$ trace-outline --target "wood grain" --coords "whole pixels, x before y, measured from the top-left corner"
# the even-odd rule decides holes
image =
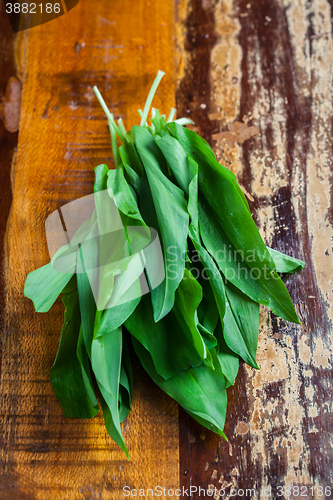
[[[159,484],[167,487],[178,485],[178,407],[141,374],[134,388],[135,398],[131,415],[123,425],[124,436],[129,448],[130,462],[108,436],[101,415],[90,421],[66,420],[52,391],[48,372],[56,353],[63,316],[63,306],[59,300],[46,315],[34,313],[32,303],[22,295],[26,273],[48,262],[44,230],[45,219],[55,209],[72,200],[92,192],[94,167],[103,161],[112,167],[110,141],[105,117],[91,89],[96,84],[116,116],[123,116],[127,128],[138,122],[137,109],[143,106],[148,90],[159,68],[167,73],[154,104],[167,113],[174,103],[175,89],[173,2],[126,2],[82,2],[66,15],[46,24],[21,33],[16,41],[17,62],[23,86],[20,128],[17,158],[12,168],[13,200],[6,236],[7,282],[6,303],[6,327],[2,339],[1,404],[1,474],[1,499],[108,499],[123,498],[122,487],[145,488]]]
[[[18,152],[12,167],[13,203],[7,224],[11,199],[9,167],[18,135],[1,128],[1,229],[7,227],[6,238],[6,288],[5,329],[2,335],[1,406],[1,499],[123,499],[121,487],[145,488],[159,484],[166,487],[193,486],[224,488],[224,498],[277,498],[277,486],[305,486],[303,498],[323,498],[318,487],[332,484],[332,288],[332,49],[332,9],[328,0],[230,0],[124,1],[87,3],[83,0],[69,14],[45,25],[20,33],[16,41],[16,69],[9,26],[0,15],[0,53],[7,57],[0,61],[1,94],[16,71],[24,86]],[[235,386],[228,390],[229,403],[226,428],[229,444],[201,427],[181,411],[178,430],[178,407],[151,383],[142,371],[137,372],[133,411],[123,427],[131,458],[130,464],[107,436],[101,416],[89,421],[65,420],[50,385],[48,371],[56,353],[63,313],[59,300],[47,315],[35,314],[31,303],[22,296],[26,273],[48,261],[43,221],[54,209],[92,191],[93,168],[102,161],[111,164],[111,149],[105,118],[91,90],[96,83],[116,116],[122,115],[128,127],[137,122],[136,109],[143,105],[150,83],[159,68],[167,72],[154,103],[166,112],[176,99],[179,114],[192,117],[197,131],[212,144],[220,161],[234,171],[250,201],[252,213],[267,244],[307,261],[305,271],[285,280],[303,322],[300,327],[286,323],[261,308],[258,361],[261,371],[255,371],[242,364]]]
[[[0,11],[0,148],[1,152],[0,159],[0,184],[1,188],[0,205],[0,241],[3,242],[12,199],[10,180],[10,175],[12,159],[17,145],[18,135],[17,131],[11,133],[5,126],[7,112],[5,112],[4,107],[6,92],[8,85],[11,79],[16,78],[16,72],[14,50],[14,37],[11,31],[9,22],[3,11]],[[5,277],[4,260],[4,244],[0,245],[0,302],[3,310],[4,299]],[[0,317],[1,322],[4,317]]]
[[[278,486],[302,486],[306,498],[322,498],[319,486],[332,485],[332,297],[332,45],[331,6],[327,1],[239,0],[209,1],[179,1],[179,18],[183,25],[180,51],[185,54],[185,62],[180,69],[177,103],[183,112],[189,107],[185,100],[193,96],[191,116],[195,116],[197,129],[211,142],[220,161],[234,172],[249,198],[253,215],[267,244],[307,262],[303,272],[285,280],[303,324],[299,327],[278,319],[263,307],[261,314],[258,361],[260,372],[242,364],[235,386],[229,389],[229,405],[225,432],[229,438],[228,444],[194,423],[182,412],[180,423],[180,472],[183,485],[223,488],[220,498],[245,498],[247,489],[252,498],[277,498]],[[244,140],[244,135],[251,126],[259,127],[259,134]],[[195,77],[202,71],[205,76]]]

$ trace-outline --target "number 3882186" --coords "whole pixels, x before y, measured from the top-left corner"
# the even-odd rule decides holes
[[[15,13],[18,14],[22,13],[24,14],[31,13],[29,14],[40,13],[55,13],[57,14],[61,12],[61,6],[59,2],[54,4],[50,3],[43,4],[43,3],[38,4],[34,3],[6,3],[6,12],[9,14]]]
[[[300,498],[303,497],[308,498],[308,494],[312,497],[316,494],[316,498],[321,497],[327,497],[331,498],[332,490],[331,486],[319,486],[297,485],[292,486],[277,486],[277,497],[285,496],[286,497]]]

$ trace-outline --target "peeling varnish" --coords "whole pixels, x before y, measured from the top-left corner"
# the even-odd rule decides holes
[[[295,43],[294,48],[298,67],[303,69],[303,85],[304,93],[308,93],[311,87],[313,100],[312,107],[312,114],[313,120],[310,152],[308,156],[307,171],[307,207],[309,233],[312,238],[312,255],[318,286],[327,304],[327,313],[332,323],[333,319],[332,305],[333,301],[333,262],[332,255],[325,255],[325,250],[331,252],[332,242],[332,228],[328,220],[328,216],[331,209],[330,190],[332,179],[331,167],[332,163],[331,147],[332,135],[332,102],[330,98],[332,91],[332,57],[328,57],[332,52],[332,37],[313,35],[312,40],[312,58],[309,57],[309,41],[306,36],[306,31],[304,7],[300,1],[292,5],[288,14],[288,20],[291,30],[297,38],[304,40],[304,46]],[[313,28],[316,34],[331,33],[331,15],[329,3],[325,0],[319,0],[313,3],[312,20]],[[294,191],[296,200],[294,207],[297,214],[305,201],[297,194],[297,186]],[[301,184],[304,180],[300,171],[296,172],[295,185]],[[323,352],[322,345],[319,345],[320,339],[316,339],[315,352]],[[332,349],[332,342],[326,342],[326,350]],[[328,363],[324,361],[324,367],[328,367]],[[321,361],[316,360],[318,367]],[[318,77],[312,78],[313,73]]]
[[[211,76],[214,101],[216,108],[216,112],[220,112],[225,123],[235,121],[239,112],[240,90],[240,67],[242,52],[237,41],[237,37],[239,33],[240,27],[238,20],[232,16],[233,12],[233,2],[229,0],[225,1],[220,0],[215,7],[215,12],[216,32],[221,34],[221,35],[211,54]]]
[[[177,85],[179,86],[180,82],[185,76],[185,71],[188,64],[188,54],[185,48],[185,43],[187,34],[184,28],[186,20],[188,16],[191,4],[189,0],[178,0],[177,5],[176,14],[177,16],[175,28],[176,32],[177,47],[176,56],[176,67]]]
[[[227,124],[228,131],[221,132],[217,134],[214,134],[212,138],[217,141],[224,139],[228,145],[232,148],[235,146],[235,143],[239,143],[242,144],[243,142],[256,135],[259,135],[260,131],[258,126],[249,126],[245,123],[235,121],[235,122]]]
[[[0,116],[3,120],[4,126],[9,132],[17,132],[19,127],[20,114],[21,102],[21,83],[15,76],[9,77],[6,87],[5,95],[1,97],[0,102]]]
[[[218,472],[215,468],[212,472],[211,477],[211,479],[215,480],[216,478],[217,480],[217,476]]]
[[[332,341],[315,336],[311,347],[305,326],[292,330],[297,337],[298,359],[296,355],[292,334],[270,336],[272,325],[268,322],[267,310],[261,309],[261,325],[265,327],[261,332],[259,340],[258,362],[262,369],[258,371],[246,366],[246,383],[248,399],[250,403],[250,435],[251,459],[254,464],[258,463],[263,471],[268,467],[274,453],[282,457],[287,465],[287,474],[281,480],[285,484],[312,484],[309,469],[309,451],[304,440],[302,421],[305,416],[305,406],[310,421],[309,432],[317,435],[319,431],[314,420],[321,412],[314,402],[315,393],[312,385],[313,367],[331,369]],[[313,263],[319,288],[327,305],[328,315],[332,322],[333,289],[332,228],[329,222],[329,213],[331,202],[329,196],[332,180],[329,175],[332,158],[329,154],[332,134],[331,107],[332,65],[327,63],[330,59],[327,55],[332,52],[332,39],[325,35],[331,32],[330,8],[328,2],[323,0],[317,2],[312,20],[316,35],[312,36],[312,54],[310,58],[308,30],[309,4],[301,0],[293,2],[286,0],[280,2],[285,7],[290,32],[295,41],[293,45],[300,87],[297,91],[307,97],[312,84],[313,106],[312,113],[314,121],[307,167],[307,201],[308,225],[311,238]],[[238,120],[240,101],[241,60],[242,54],[237,38],[241,27],[232,10],[234,4],[230,1],[219,1],[215,9],[217,32],[222,34],[211,55],[212,96],[216,109],[210,111],[210,119],[219,121],[221,132],[214,137],[217,141],[215,150],[219,160],[239,176],[242,172],[242,148],[236,141],[224,141],[223,131],[228,124]],[[272,130],[273,146],[267,144],[263,134],[257,139],[261,141],[258,154],[252,151],[250,162],[252,175],[251,192],[257,198],[270,200],[277,188],[288,185],[286,166],[286,103],[283,96],[275,94],[272,109],[268,109],[269,97],[265,89],[261,88],[251,117],[240,117],[245,122],[250,119],[264,131],[269,113]],[[297,229],[301,232],[299,213],[304,204],[301,188],[305,181],[301,167],[300,140],[296,136],[294,166],[292,183],[293,195],[293,206],[297,219]],[[274,206],[268,205],[258,210],[256,215],[260,230],[267,243],[276,230],[274,219]],[[271,398],[266,402],[265,389],[275,383],[280,383],[281,396]],[[305,400],[301,401],[301,389],[300,369],[305,380]],[[256,80],[261,81],[260,65],[255,63]],[[269,479],[263,472],[261,488],[269,485]],[[274,435],[273,445],[268,448],[267,439],[268,435]],[[228,484],[221,475],[222,487],[226,488]],[[311,82],[313,71],[317,76]],[[287,428],[287,438],[283,433]],[[272,21],[266,18],[267,25]]]
[[[243,435],[247,434],[248,433],[250,429],[249,430],[249,425],[246,423],[241,421],[240,423],[239,421],[235,429],[236,434]]]
[[[212,102],[214,102],[214,109],[211,108],[210,119],[219,119],[222,134],[228,123],[233,123],[238,118],[241,90],[240,86],[241,76],[241,66],[242,50],[238,43],[238,37],[240,29],[239,21],[233,15],[233,2],[230,0],[225,1],[219,0],[215,8],[215,14],[216,32],[221,34],[211,54],[211,76]],[[236,175],[242,171],[242,164],[240,160],[241,154],[241,147],[237,142],[233,142],[231,146],[218,135],[214,136],[217,141],[215,147],[215,152],[219,161],[232,170]]]
[[[298,368],[293,351],[291,337],[284,337],[285,345],[278,345],[274,340],[261,333],[259,340],[258,363],[261,368],[258,372],[246,366],[247,381],[246,385],[251,415],[250,428],[252,455],[254,462],[259,461],[262,468],[268,467],[271,453],[285,456],[288,467],[288,473],[284,481],[288,485],[295,477],[295,470],[299,470],[301,478],[307,481],[311,481],[307,469],[307,458],[302,433],[302,420],[304,416],[304,409],[300,401],[298,372]],[[264,391],[269,384],[278,381],[283,381],[280,398],[272,398],[266,401]],[[272,448],[268,449],[267,444],[267,437],[273,433],[274,437]],[[283,428],[288,428],[288,439],[283,436]],[[262,486],[269,486],[268,478],[263,478],[265,482]],[[303,458],[300,471],[300,458],[301,454]]]

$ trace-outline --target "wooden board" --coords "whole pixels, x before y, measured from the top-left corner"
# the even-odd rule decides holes
[[[302,322],[300,328],[276,318],[266,308],[261,309],[258,361],[260,372],[242,364],[235,386],[228,391],[229,405],[225,432],[229,438],[228,444],[194,424],[182,411],[180,438],[181,448],[180,459],[181,477],[183,485],[222,488],[221,498],[246,496],[246,491],[255,498],[287,498],[285,486],[295,486],[292,498],[322,498],[326,492],[319,487],[332,486],[332,322],[333,316],[332,197],[332,8],[327,1],[238,0],[200,1],[180,2],[179,8],[181,53],[185,55],[181,68],[181,77],[177,90],[177,104],[184,114],[188,109],[199,131],[213,146],[219,160],[234,172],[249,198],[252,213],[264,239],[268,245],[306,261],[305,270],[293,277],[285,280]]]
[[[59,299],[50,312],[44,315],[34,313],[32,303],[22,295],[26,273],[48,262],[44,225],[46,217],[54,210],[72,200],[92,192],[94,167],[103,162],[111,164],[111,150],[106,118],[92,91],[92,85],[97,85],[117,117],[121,113],[128,128],[140,120],[137,109],[143,106],[150,86],[158,70],[163,68],[167,74],[155,101],[156,105],[167,112],[174,103],[174,91],[173,2],[153,3],[148,10],[144,1],[133,2],[129,1],[117,2],[111,9],[108,1],[93,3],[83,1],[65,16],[44,25],[21,33],[16,40],[17,63],[23,86],[18,152],[12,168],[13,201],[6,234],[7,279],[6,308],[6,330],[2,338],[3,353],[1,379],[2,446],[1,463],[3,469],[1,498],[57,499],[122,498],[122,486],[145,487],[161,482],[165,486],[178,484],[178,410],[176,404],[167,398],[142,375],[134,388],[135,397],[132,413],[124,425],[124,436],[129,448],[131,463],[107,434],[101,414],[91,421],[66,420],[52,391],[48,373],[56,352],[63,315],[63,305]]]
[[[23,88],[18,150],[11,168],[13,202],[6,232],[6,268],[1,277],[7,283],[4,333],[2,339],[1,402],[1,499],[123,499],[121,487],[193,487],[224,489],[219,498],[326,498],[332,496],[320,487],[332,486],[332,277],[332,42],[331,5],[325,0],[198,0],[118,2],[82,2],[64,17],[20,34],[15,41],[16,66]],[[123,430],[131,455],[130,464],[107,436],[101,416],[91,421],[66,421],[50,387],[48,371],[56,352],[63,312],[59,301],[48,315],[35,314],[29,301],[22,296],[26,273],[48,261],[43,221],[55,208],[92,191],[94,165],[111,161],[110,143],[104,116],[92,93],[92,85],[97,84],[115,114],[121,113],[128,127],[136,122],[136,108],[144,102],[151,80],[159,68],[167,73],[157,95],[156,106],[167,111],[176,102],[180,114],[194,118],[196,130],[212,144],[219,160],[234,171],[249,199],[252,213],[268,245],[307,261],[305,270],[285,281],[301,317],[302,326],[291,325],[262,308],[258,354],[259,372],[242,364],[235,386],[228,390],[229,403],[226,428],[229,444],[202,428],[181,411],[178,430],[178,408],[139,371],[137,378],[133,410]],[[11,199],[9,168],[17,135],[2,129],[2,169],[2,229],[7,218]],[[8,54],[0,78],[3,93],[9,77],[15,74],[12,40],[8,26],[0,32],[3,53]],[[294,487],[289,496],[285,486]]]

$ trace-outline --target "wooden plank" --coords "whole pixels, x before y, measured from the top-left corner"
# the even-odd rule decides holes
[[[226,428],[229,444],[204,430],[181,412],[180,435],[180,473],[183,487],[195,486],[223,488],[220,498],[246,497],[244,491],[254,488],[251,498],[278,498],[278,487],[295,486],[292,498],[323,498],[321,487],[332,486],[332,451],[331,444],[332,422],[332,264],[332,46],[331,7],[328,1],[238,0],[199,0],[178,2],[178,16],[183,27],[177,27],[184,37],[178,37],[183,60],[179,65],[180,83],[176,102],[183,114],[189,109],[198,130],[213,144],[219,160],[233,171],[249,196],[253,215],[267,244],[306,261],[305,271],[285,280],[303,324],[299,327],[278,319],[262,307],[261,314],[258,361],[260,372],[242,365],[235,386],[228,391],[229,403]],[[259,127],[259,135],[250,136],[256,129],[249,129],[250,125]],[[297,494],[297,486],[304,486]],[[279,498],[287,498],[286,491]]]
[[[55,209],[72,200],[92,192],[94,167],[101,162],[111,163],[110,141],[105,118],[91,88],[96,83],[116,116],[122,115],[128,128],[138,121],[137,108],[143,106],[151,82],[159,69],[164,69],[166,76],[156,97],[155,106],[168,112],[175,99],[174,32],[174,6],[172,1],[160,2],[131,1],[80,2],[71,12],[49,23],[21,33],[17,41],[18,65],[21,70],[23,89],[20,129],[17,158],[12,170],[13,188],[13,202],[6,235],[7,251],[6,335],[2,337],[3,348],[1,382],[1,466],[2,470],[1,499],[54,499],[123,498],[122,489],[125,485],[144,488],[161,484],[166,487],[178,485],[178,407],[140,373],[134,388],[135,396],[132,413],[123,426],[125,440],[128,444],[131,462],[127,462],[125,456],[107,435],[101,415],[90,421],[66,420],[52,391],[48,373],[56,352],[63,315],[63,307],[59,300],[46,315],[34,313],[32,303],[23,297],[23,287],[27,273],[48,261],[44,229],[45,218]]]
[[[1,498],[122,498],[121,486],[146,487],[158,484],[173,487],[179,485],[178,458],[182,485],[215,486],[230,494],[231,488],[256,488],[254,498],[263,498],[264,488],[272,487],[275,499],[278,486],[303,484],[308,498],[323,498],[317,489],[312,496],[309,488],[328,485],[332,466],[330,453],[331,347],[332,260],[331,235],[332,223],[330,167],[331,147],[331,68],[327,61],[332,46],[329,3],[300,1],[288,7],[282,0],[239,1],[179,0],[177,28],[179,85],[177,95],[179,114],[193,117],[198,131],[214,144],[219,159],[235,172],[246,192],[250,194],[252,211],[266,241],[275,247],[307,260],[307,269],[287,283],[304,323],[300,329],[289,325],[262,309],[259,356],[260,373],[242,365],[235,387],[230,389],[227,427],[229,445],[195,423],[182,412],[180,422],[180,456],[178,450],[177,407],[148,381],[144,375],[139,373],[132,416],[126,421],[125,434],[132,460],[129,465],[107,436],[101,417],[89,422],[65,421],[48,381],[48,370],[56,353],[63,309],[59,301],[48,315],[34,315],[32,305],[21,296],[26,273],[47,261],[43,220],[57,207],[92,191],[92,168],[102,161],[110,161],[109,139],[104,117],[91,91],[96,82],[116,114],[121,112],[127,124],[134,124],[137,106],[144,102],[151,79],[160,67],[168,72],[157,97],[157,106],[169,107],[174,101],[173,3],[132,3],[127,0],[110,9],[105,1],[91,7],[81,4],[61,19],[19,35],[17,43],[19,73],[24,83],[22,116],[18,157],[11,173],[14,181],[14,202],[7,233],[8,286],[6,304],[6,333],[3,337],[1,466],[4,472],[1,483]],[[244,140],[252,131],[240,125],[236,133],[227,127],[235,122],[258,126],[261,134]],[[9,154],[4,165],[9,165],[13,148],[7,134],[5,139]],[[3,88],[13,73],[1,73]],[[4,201],[6,219],[11,195]],[[0,170],[9,185],[8,170]],[[219,133],[217,143],[211,139]]]
[[[4,10],[0,10],[0,148],[1,152],[0,159],[0,184],[1,188],[0,205],[0,239],[1,243],[0,250],[0,264],[1,268],[0,277],[0,302],[3,310],[4,298],[5,277],[4,260],[4,236],[6,231],[7,221],[12,200],[10,177],[11,164],[18,138],[17,127],[19,116],[17,112],[17,108],[11,98],[10,92],[11,82],[19,84],[16,76],[16,72],[14,52],[14,37],[12,33],[8,19],[5,15]]]

